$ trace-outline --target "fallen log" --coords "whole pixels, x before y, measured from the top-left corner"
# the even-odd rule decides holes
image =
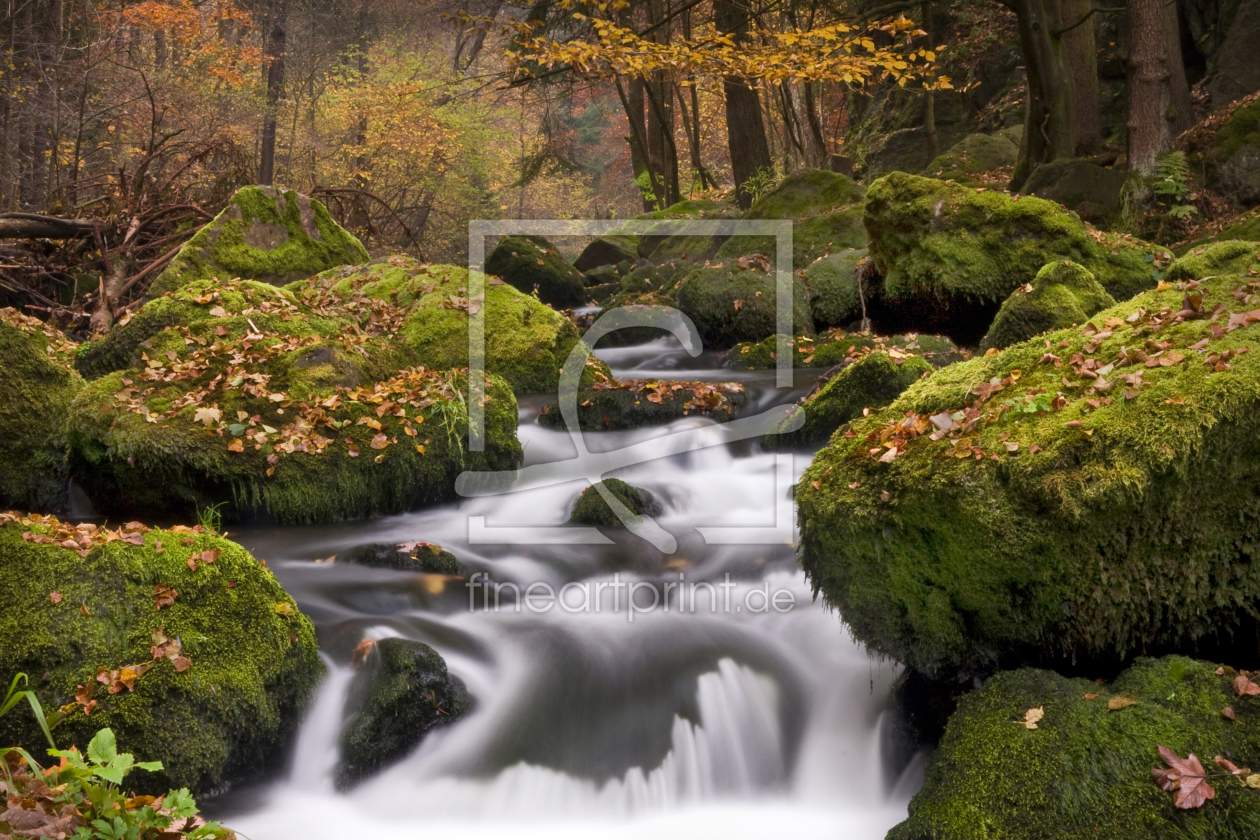
[[[0,213],[0,238],[15,239],[40,238],[55,239],[73,239],[91,235],[96,226],[95,222],[88,220],[59,218],[27,213]]]

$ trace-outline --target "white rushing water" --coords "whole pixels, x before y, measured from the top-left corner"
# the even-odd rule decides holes
[[[365,523],[323,527],[249,529],[235,536],[269,563],[318,628],[331,670],[302,726],[288,774],[264,787],[211,805],[211,812],[252,840],[341,840],[346,837],[419,838],[449,830],[463,837],[764,837],[771,832],[792,837],[876,840],[901,819],[921,776],[921,760],[901,761],[881,747],[881,718],[888,713],[896,666],[871,658],[848,638],[837,616],[816,603],[795,561],[783,464],[753,444],[704,445],[718,438],[708,421],[685,419],[666,428],[587,435],[591,451],[608,451],[684,429],[701,429],[693,450],[620,470],[613,475],[654,492],[666,510],[656,519],[678,542],[667,555],[632,534],[617,535],[611,545],[470,545],[470,517],[482,516],[488,529],[563,525],[584,479],[500,497],[475,499]],[[433,645],[469,689],[474,709],[453,725],[431,731],[414,753],[345,794],[331,784],[346,695],[352,678],[348,651],[363,637],[403,636]],[[403,572],[313,561],[365,543],[411,540],[438,543],[453,551],[473,573],[489,574],[500,585],[497,610],[492,592]],[[525,408],[520,433],[528,464],[572,457],[568,435],[538,428]],[[606,354],[620,376],[650,376],[635,366],[674,367],[678,357],[658,344]],[[788,536],[774,545],[734,539],[707,545],[697,528],[755,528],[759,539],[777,527]],[[512,586],[561,593],[562,603],[514,597]],[[792,459],[788,486],[810,460],[803,452]]]

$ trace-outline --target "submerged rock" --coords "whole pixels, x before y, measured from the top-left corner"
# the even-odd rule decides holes
[[[951,366],[914,385],[886,409],[855,421],[818,454],[798,486],[804,567],[816,589],[839,611],[859,642],[930,675],[971,674],[1022,663],[1113,663],[1142,650],[1183,650],[1205,641],[1225,639],[1245,620],[1260,617],[1260,569],[1249,548],[1260,536],[1260,355],[1250,351],[1260,336],[1260,319],[1253,311],[1260,281],[1240,275],[1208,278],[1195,288],[1152,291],[1099,313],[1086,326],[1054,332],[1039,340]]]
[[[1260,753],[1260,705],[1234,692],[1234,674],[1218,675],[1216,665],[1179,656],[1140,659],[1107,685],[1028,668],[1000,673],[961,700],[930,760],[924,785],[909,804],[909,819],[889,831],[888,840],[1074,840],[1081,837],[1202,838],[1249,840],[1260,832],[1260,797],[1239,778],[1232,778],[1213,764],[1213,756],[1224,756],[1240,766],[1253,766]],[[1158,748],[1167,747],[1183,759],[1193,752],[1209,773],[1222,775],[1208,780],[1215,797],[1194,810],[1175,807],[1173,793],[1162,790],[1152,777],[1152,768],[1167,769]],[[1236,720],[1226,719],[1221,710],[1229,707]]]
[[[706,417],[722,423],[730,419],[747,403],[747,392],[739,383],[719,383],[658,380],[633,380],[621,381],[606,378],[577,393],[579,426],[584,431],[613,431],[665,424],[688,416]],[[539,424],[552,429],[566,429],[558,402],[545,407],[538,419]]]
[[[965,344],[976,342],[983,336],[1002,302],[1017,288],[1032,281],[1037,271],[1048,262],[1070,258],[1092,272],[1104,289],[1119,301],[1154,286],[1160,274],[1155,265],[1168,257],[1166,250],[1131,239],[1089,229],[1054,203],[1036,198],[976,189],[895,172],[873,184],[868,193],[865,222],[871,237],[870,252],[882,281],[882,298],[904,321],[897,328],[944,333]]]
[[[1049,331],[1083,323],[1095,313],[1115,303],[1090,272],[1069,260],[1052,262],[1043,267],[1031,284],[1016,290],[1003,304],[981,344],[981,349],[996,348],[1001,349]]]
[[[826,441],[840,426],[862,415],[865,409],[878,409],[892,402],[907,388],[935,369],[920,356],[875,351],[848,365],[825,381],[799,404],[805,415],[805,423],[799,430],[792,432],[777,429],[764,437],[763,445],[769,449],[797,446],[816,446]]]
[[[471,701],[461,680],[448,674],[446,663],[438,653],[423,643],[397,638],[387,638],[377,642],[351,685],[346,706],[347,718],[340,737],[341,756],[335,772],[337,788],[345,790],[408,755],[432,729],[454,722],[468,710]]]
[[[152,284],[148,295],[155,297],[180,289],[192,282],[216,277],[222,280],[241,278],[276,284],[288,283],[340,265],[364,263],[369,259],[367,251],[355,237],[335,222],[321,203],[292,191],[280,192],[270,187],[249,186],[238,190],[224,210],[188,241]]]
[[[748,268],[743,268],[735,261],[728,259],[694,269],[683,278],[676,292],[677,308],[693,320],[706,347],[713,349],[726,348],[742,341],[757,341],[777,331],[776,274],[772,269],[754,263]],[[799,276],[793,274],[792,322],[794,334],[812,334],[814,330],[807,289]]]
[[[569,520],[569,524],[580,524],[609,527],[622,527],[623,523],[594,485],[584,489],[574,504]],[[608,478],[601,482],[605,488],[637,517],[660,515],[661,506],[650,492],[630,485],[618,479]]]
[[[0,389],[0,508],[46,511],[61,507],[66,501],[69,481],[67,423],[71,401],[84,382],[71,366],[74,346],[60,333],[38,320],[6,308],[0,310],[0,368],[4,373],[4,385]]]
[[[131,365],[90,382],[71,404],[69,425],[75,473],[99,510],[110,514],[189,515],[196,509],[222,504],[224,517],[240,520],[264,512],[283,522],[333,521],[401,511],[418,504],[452,498],[454,478],[463,470],[513,468],[522,454],[516,437],[517,411],[514,395],[504,380],[490,373],[487,384],[485,452],[467,452],[467,371],[434,371],[419,367],[417,355],[404,344],[356,331],[350,322],[322,315],[286,290],[242,281],[192,284],[174,298],[207,309],[208,317],[160,330],[135,347]]]
[[[356,546],[342,553],[336,558],[338,562],[432,574],[467,576],[467,570],[452,553],[435,544],[413,541],[400,543],[372,543]]]
[[[558,308],[566,308],[580,305],[586,302],[585,283],[580,272],[566,261],[555,246],[541,236],[509,236],[501,240],[485,261],[485,272],[500,278],[528,296],[536,295],[542,303]]]
[[[138,760],[161,760],[166,770],[127,779],[153,795],[184,785],[200,795],[275,768],[323,673],[312,626],[268,570],[237,544],[199,529],[151,530],[136,522],[111,532],[93,525],[64,524],[51,517],[16,518],[0,513],[0,657],[5,685],[16,672],[26,672],[47,713],[63,716],[55,731],[59,745],[86,744],[100,728],[110,727]],[[41,756],[47,744],[31,716],[16,711],[0,718],[0,743],[21,745]]]

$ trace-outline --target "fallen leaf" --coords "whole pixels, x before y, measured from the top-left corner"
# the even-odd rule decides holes
[[[56,591],[50,592],[50,601],[54,604],[58,604],[62,602],[63,598],[62,594]]]
[[[1175,808],[1190,809],[1200,807],[1208,800],[1214,798],[1215,792],[1206,779],[1206,772],[1197,757],[1192,753],[1185,759],[1180,758],[1175,752],[1161,745],[1158,749],[1161,756],[1170,769],[1153,768],[1151,772],[1154,780],[1163,790],[1173,792]]]
[[[1114,696],[1108,699],[1107,707],[1109,711],[1115,711],[1137,705],[1137,701],[1131,698],[1122,696]]]
[[[178,595],[178,591],[170,587],[159,584],[154,587],[156,606],[159,610],[174,604]]]
[[[356,669],[361,667],[367,660],[376,647],[377,643],[376,639],[365,638],[356,645],[353,651],[351,665]]]
[[[280,602],[275,605],[276,612],[281,615],[287,617],[293,617],[298,613],[292,604],[288,602]]]
[[[1250,768],[1240,768],[1228,759],[1221,755],[1216,755],[1214,759],[1216,765],[1230,774],[1236,776],[1247,776],[1252,774]]]
[[[194,422],[202,423],[208,427],[212,426],[219,422],[221,418],[221,409],[213,407],[202,407],[196,409],[194,413]]]
[[[1044,716],[1044,707],[1035,707],[1027,710],[1025,714],[1023,724],[1028,730],[1038,729],[1038,722],[1042,720]]]
[[[176,672],[183,672],[189,670],[192,664],[190,659],[182,655],[170,658]]]
[[[1088,700],[1093,700],[1098,698],[1099,694],[1095,693],[1085,693],[1083,696]]]
[[[1220,709],[1220,714],[1224,717],[1233,721],[1237,721],[1237,717],[1232,707],[1227,706]]]
[[[1235,678],[1233,685],[1234,690],[1238,696],[1251,696],[1260,695],[1260,687],[1245,674],[1241,674]]]

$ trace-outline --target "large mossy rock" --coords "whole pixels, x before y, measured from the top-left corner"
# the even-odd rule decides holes
[[[585,489],[575,502],[568,523],[608,527],[623,527],[623,523],[594,485]],[[649,491],[630,485],[623,481],[613,478],[607,478],[601,482],[609,492],[637,517],[660,515],[662,509],[659,503]]]
[[[1002,349],[1049,331],[1084,323],[1089,317],[1101,310],[1115,304],[1115,300],[1107,293],[1088,270],[1068,259],[1044,266],[1030,285],[1017,289],[1003,304],[981,344],[981,349],[995,348]]]
[[[1226,240],[1196,248],[1180,256],[1169,265],[1165,276],[1168,282],[1196,280],[1223,274],[1245,274],[1253,276],[1260,272],[1260,246],[1257,242],[1241,240]]]
[[[674,225],[661,225],[659,234],[653,232],[658,226],[650,226],[649,231],[638,237],[638,255],[659,264],[675,261],[691,263],[710,258],[721,244],[722,238],[703,235],[672,233]],[[633,217],[638,220],[661,221],[718,220],[735,218],[738,212],[732,203],[703,199],[686,199],[664,209],[644,213]]]
[[[633,263],[638,257],[638,236],[609,234],[595,239],[585,247],[573,263],[574,268],[588,276],[592,269],[609,266],[615,266],[626,261]]]
[[[747,403],[748,397],[745,387],[737,383],[690,382],[667,380],[634,380],[618,381],[604,376],[601,381],[576,393],[579,428],[584,431],[614,431],[666,424],[685,417],[704,417],[719,422],[729,421]],[[553,429],[566,429],[558,401],[545,407],[537,420],[541,426]]]
[[[1260,533],[1260,354],[1249,351],[1260,337],[1260,322],[1245,313],[1255,309],[1256,279],[1229,275],[1206,280],[1194,289],[1154,290],[1095,315],[1089,324],[945,368],[913,386],[885,410],[856,421],[817,455],[798,486],[804,567],[816,588],[869,648],[931,675],[980,672],[1007,664],[1113,662],[1143,650],[1182,650],[1201,642],[1223,642],[1243,621],[1260,616],[1260,569],[1251,550]]]
[[[1070,259],[1086,267],[1114,299],[1123,300],[1155,285],[1159,275],[1154,265],[1168,257],[1163,249],[1135,240],[1090,229],[1054,203],[1042,199],[968,187],[895,172],[873,183],[867,195],[865,223],[870,236],[870,252],[882,280],[884,303],[897,311],[904,322],[899,328],[947,334],[964,344],[974,343],[982,337],[1002,302],[1017,288],[1032,281],[1040,267],[1055,260]]]
[[[274,284],[285,284],[340,265],[365,263],[370,257],[358,239],[336,223],[321,203],[292,191],[279,192],[270,187],[250,186],[237,191],[223,211],[188,241],[152,284],[148,295],[155,297],[177,290],[194,281],[212,279],[251,279]]]
[[[804,271],[804,278],[810,294],[811,310],[816,327],[835,326],[845,326],[861,318],[862,312],[862,292],[859,288],[859,274],[869,261],[868,249],[845,248],[811,263]]]
[[[828,369],[853,363],[870,352],[886,352],[898,357],[912,355],[921,357],[934,367],[939,368],[971,357],[946,337],[929,335],[911,334],[884,336],[834,329],[815,336],[792,336],[792,366],[799,368],[819,368]],[[777,336],[771,336],[759,342],[742,343],[733,348],[728,357],[728,366],[737,370],[768,370],[777,367]]]
[[[288,287],[300,301],[318,310],[343,313],[355,318],[361,330],[397,337],[429,369],[467,367],[469,363],[469,317],[478,305],[469,301],[468,270],[460,266],[426,264],[407,257],[393,257],[364,266],[330,271]],[[561,367],[580,337],[569,319],[525,293],[494,278],[484,278],[485,369],[506,379],[517,393],[556,391]]]
[[[1119,214],[1121,207],[1121,194],[1126,178],[1125,172],[1102,167],[1088,160],[1072,159],[1060,159],[1037,166],[1023,187],[1025,193],[1059,203],[1088,221],[1095,221]]]
[[[127,779],[153,795],[181,785],[204,794],[276,767],[324,670],[317,654],[313,627],[267,569],[237,544],[198,529],[150,530],[135,522],[113,533],[93,525],[65,525],[50,517],[19,518],[0,513],[0,663],[0,678],[6,685],[17,672],[26,672],[47,714],[60,709],[65,719],[53,730],[59,746],[85,745],[99,728],[112,727],[120,743],[141,760],[161,760],[166,771]],[[0,718],[0,743],[20,743],[34,755],[43,756],[46,744],[30,714],[16,710]]]
[[[677,308],[693,320],[706,346],[712,349],[726,348],[742,341],[757,341],[777,332],[776,275],[775,270],[764,271],[760,267],[740,268],[737,261],[725,260],[693,269],[683,279],[676,292]],[[814,329],[807,288],[801,278],[793,272],[792,279],[792,325],[794,334],[812,334]]]
[[[1220,115],[1192,131],[1186,146],[1193,168],[1204,173],[1208,187],[1231,202],[1244,206],[1260,205],[1260,91],[1232,105]]]
[[[889,831],[888,840],[1076,840],[1083,837],[1222,840],[1250,840],[1260,835],[1260,797],[1240,779],[1224,775],[1208,780],[1216,796],[1197,809],[1175,808],[1172,794],[1161,789],[1152,778],[1152,768],[1166,768],[1157,748],[1165,746],[1184,758],[1193,752],[1210,774],[1222,773],[1212,759],[1222,755],[1242,767],[1255,767],[1260,754],[1260,697],[1239,697],[1232,688],[1233,674],[1218,675],[1216,665],[1179,656],[1139,659],[1113,682],[1100,686],[1090,680],[1065,678],[1054,672],[1027,668],[1000,673],[961,701],[948,723],[942,742],[929,761],[925,784],[909,805],[909,819]],[[1030,709],[1044,713],[1032,729],[1023,724]],[[1230,706],[1238,720],[1226,719],[1220,710]]]
[[[471,704],[466,689],[459,679],[448,674],[446,663],[436,651],[420,642],[397,638],[379,640],[351,685],[346,704],[347,717],[340,738],[341,756],[335,772],[336,787],[344,790],[407,756],[433,728],[450,724],[462,716]]]
[[[1019,160],[1019,136],[1007,131],[991,135],[971,133],[927,165],[923,171],[924,175],[944,180],[950,179],[969,184],[977,175],[1013,165]]]
[[[585,282],[580,272],[566,261],[558,249],[542,236],[508,236],[501,240],[485,261],[485,272],[500,278],[526,295],[534,295],[545,304],[561,309],[578,306],[586,302]]]
[[[336,562],[413,572],[459,576],[467,576],[467,570],[450,551],[443,549],[440,545],[423,542],[412,541],[400,543],[369,543],[356,546],[337,555]]]
[[[69,477],[66,426],[71,401],[84,383],[72,366],[74,347],[58,332],[42,322],[7,308],[0,310],[0,368],[4,373],[4,384],[0,389],[0,508],[17,508],[30,511],[47,511],[61,506],[66,501]]]
[[[264,512],[284,522],[332,521],[401,511],[418,504],[452,498],[455,475],[465,469],[511,469],[520,457],[515,396],[503,378],[488,376],[485,452],[467,452],[467,371],[434,371],[418,366],[416,354],[400,342],[356,332],[353,322],[322,315],[285,290],[247,281],[194,283],[178,294],[207,309],[209,317],[162,329],[134,348],[132,365],[89,382],[71,404],[69,424],[74,472],[100,511],[112,514],[188,515],[196,508],[224,503],[223,515],[236,520]]]
[[[920,356],[875,351],[846,366],[805,398],[799,407],[805,414],[805,423],[799,430],[792,432],[777,430],[765,436],[762,443],[769,449],[797,446],[812,447],[826,442],[839,427],[862,415],[865,409],[878,409],[889,404],[911,385],[935,368]]]
[[[862,201],[866,190],[851,178],[837,173],[821,170],[804,170],[788,176],[772,191],[753,204],[740,218],[747,220],[789,219],[793,221],[793,270],[801,270],[815,261],[838,250],[865,247],[867,237],[862,222]],[[718,259],[732,259],[756,253],[765,254],[773,263],[776,257],[776,238],[772,236],[735,236],[727,240],[716,253]]]

